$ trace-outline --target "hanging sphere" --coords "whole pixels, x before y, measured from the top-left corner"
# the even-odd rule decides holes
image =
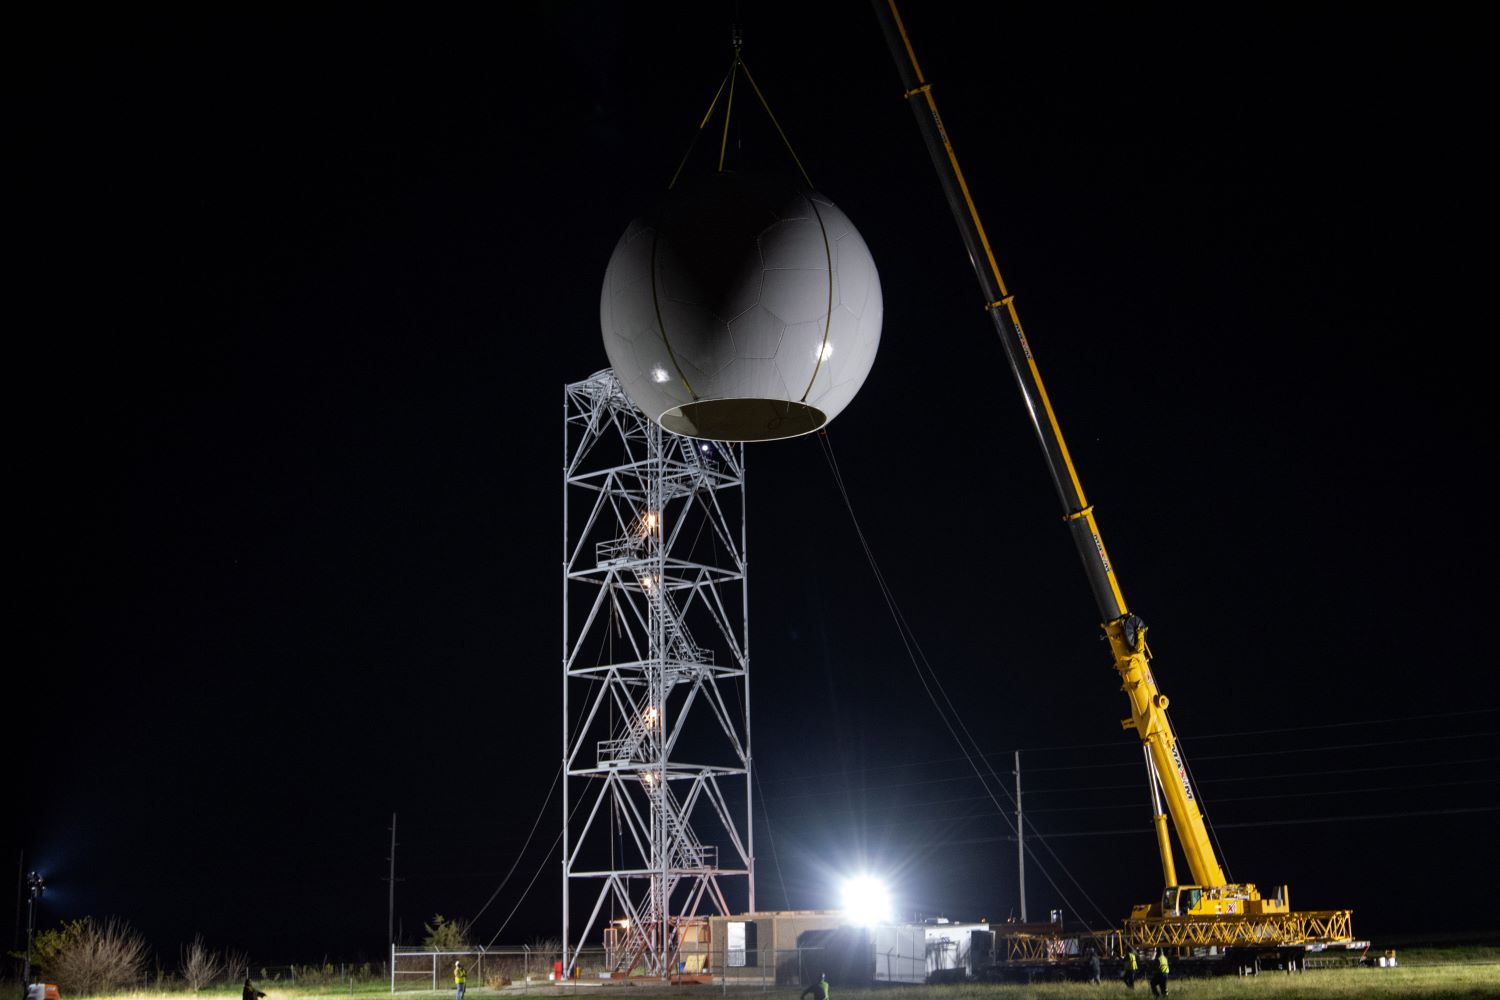
[[[884,307],[878,273],[864,240],[844,213],[822,194],[721,173],[684,190],[672,190],[653,211],[632,221],[618,242],[605,272],[600,309],[604,348],[628,398],[666,430],[691,437],[745,442],[783,439],[817,431],[848,405],[870,372],[879,342]]]

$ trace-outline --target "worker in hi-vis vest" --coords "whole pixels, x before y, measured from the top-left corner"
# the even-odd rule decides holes
[[[455,1000],[463,1000],[466,988],[466,971],[460,960],[456,960],[454,964],[453,975],[455,986]]]
[[[813,982],[803,991],[799,1000],[805,1000],[809,997],[813,1000],[830,1000],[830,986],[826,974],[821,974],[819,980]]]
[[[1157,970],[1151,981],[1151,989],[1152,995],[1166,997],[1168,990],[1168,977],[1170,970],[1167,956],[1165,950],[1159,948],[1157,952]]]

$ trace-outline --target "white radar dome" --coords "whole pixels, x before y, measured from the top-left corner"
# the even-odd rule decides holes
[[[721,173],[691,188],[669,192],[655,210],[632,221],[617,244],[604,275],[600,311],[605,350],[628,398],[666,430],[691,437],[746,442],[788,438],[819,430],[848,405],[866,379],[877,353],[884,305],[877,270],[864,240],[844,213],[822,194]]]

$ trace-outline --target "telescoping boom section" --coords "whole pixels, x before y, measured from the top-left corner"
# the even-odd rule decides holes
[[[1264,896],[1255,884],[1226,882],[1167,712],[1168,700],[1154,680],[1145,624],[1127,605],[1032,352],[1019,319],[1013,294],[1006,288],[929,84],[923,75],[894,0],[872,0],[903,85],[905,99],[911,107],[971,261],[989,315],[1020,390],[1091,589],[1131,713],[1121,725],[1136,732],[1142,744],[1154,809],[1154,824],[1165,887],[1160,899],[1135,907],[1125,926],[1125,940],[1140,947],[1291,945],[1347,941],[1351,936],[1350,910],[1293,913],[1285,885]],[[1171,834],[1174,830],[1192,883],[1179,883]]]

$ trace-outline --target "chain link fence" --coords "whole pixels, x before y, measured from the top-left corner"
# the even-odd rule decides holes
[[[524,946],[445,951],[425,949],[392,949],[391,992],[452,991],[454,961],[463,963],[469,988],[523,992],[544,988],[550,993],[568,992],[567,983],[582,989],[597,987],[601,981],[624,978],[603,948],[585,949],[570,957],[571,968],[563,968],[560,948]],[[713,984],[743,990],[800,989],[826,973],[835,985],[890,981],[921,981],[926,977],[924,956],[876,955],[874,968],[849,969],[840,961],[837,969],[829,968],[830,957],[825,948],[764,949],[744,955],[718,956],[729,964],[715,968],[713,954],[684,947],[668,977],[673,980]],[[633,978],[648,975],[639,965],[633,971]]]
[[[540,945],[488,949],[481,947],[463,950],[392,949],[390,968],[391,992],[449,990],[454,989],[453,970],[455,961],[463,964],[469,986],[490,989],[524,988],[532,984],[549,982],[549,975],[555,977],[561,962],[561,946]],[[602,949],[598,958],[602,964]]]

